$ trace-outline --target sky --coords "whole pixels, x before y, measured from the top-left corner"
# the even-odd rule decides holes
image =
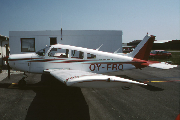
[[[151,35],[155,35],[157,40],[173,40],[177,39],[180,40],[180,0],[0,0],[0,34],[5,36],[9,36],[9,31],[23,31],[56,30],[60,30],[61,28],[64,30],[122,30],[123,34],[122,38],[124,43],[126,43],[135,40],[142,40],[147,33],[147,32]]]

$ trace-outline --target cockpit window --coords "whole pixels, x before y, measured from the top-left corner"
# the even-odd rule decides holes
[[[46,52],[49,50],[50,46],[46,47],[36,52],[36,54],[38,54],[40,56],[45,56]]]
[[[49,57],[53,57],[64,58],[68,58],[69,56],[69,49],[57,48],[52,48],[48,54]]]

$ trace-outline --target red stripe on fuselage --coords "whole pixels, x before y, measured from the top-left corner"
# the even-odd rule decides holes
[[[132,61],[134,61],[134,64],[133,65],[137,68],[142,68],[148,66],[149,64],[160,63],[157,61],[148,61],[134,58],[133,59]]]

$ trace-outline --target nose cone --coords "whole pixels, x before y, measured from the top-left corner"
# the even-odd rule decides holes
[[[9,55],[8,61],[9,60],[10,61],[14,59],[15,59],[15,55]]]
[[[16,69],[15,65],[16,57],[14,55],[10,55],[8,59],[9,65],[11,68]]]
[[[9,65],[11,68],[14,68],[13,64],[14,64],[12,60],[11,54],[8,59]]]

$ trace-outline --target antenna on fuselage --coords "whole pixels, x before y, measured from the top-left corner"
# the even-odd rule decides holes
[[[116,54],[120,49],[119,47],[114,53]]]
[[[101,46],[96,49],[98,51],[101,47],[103,44]]]

